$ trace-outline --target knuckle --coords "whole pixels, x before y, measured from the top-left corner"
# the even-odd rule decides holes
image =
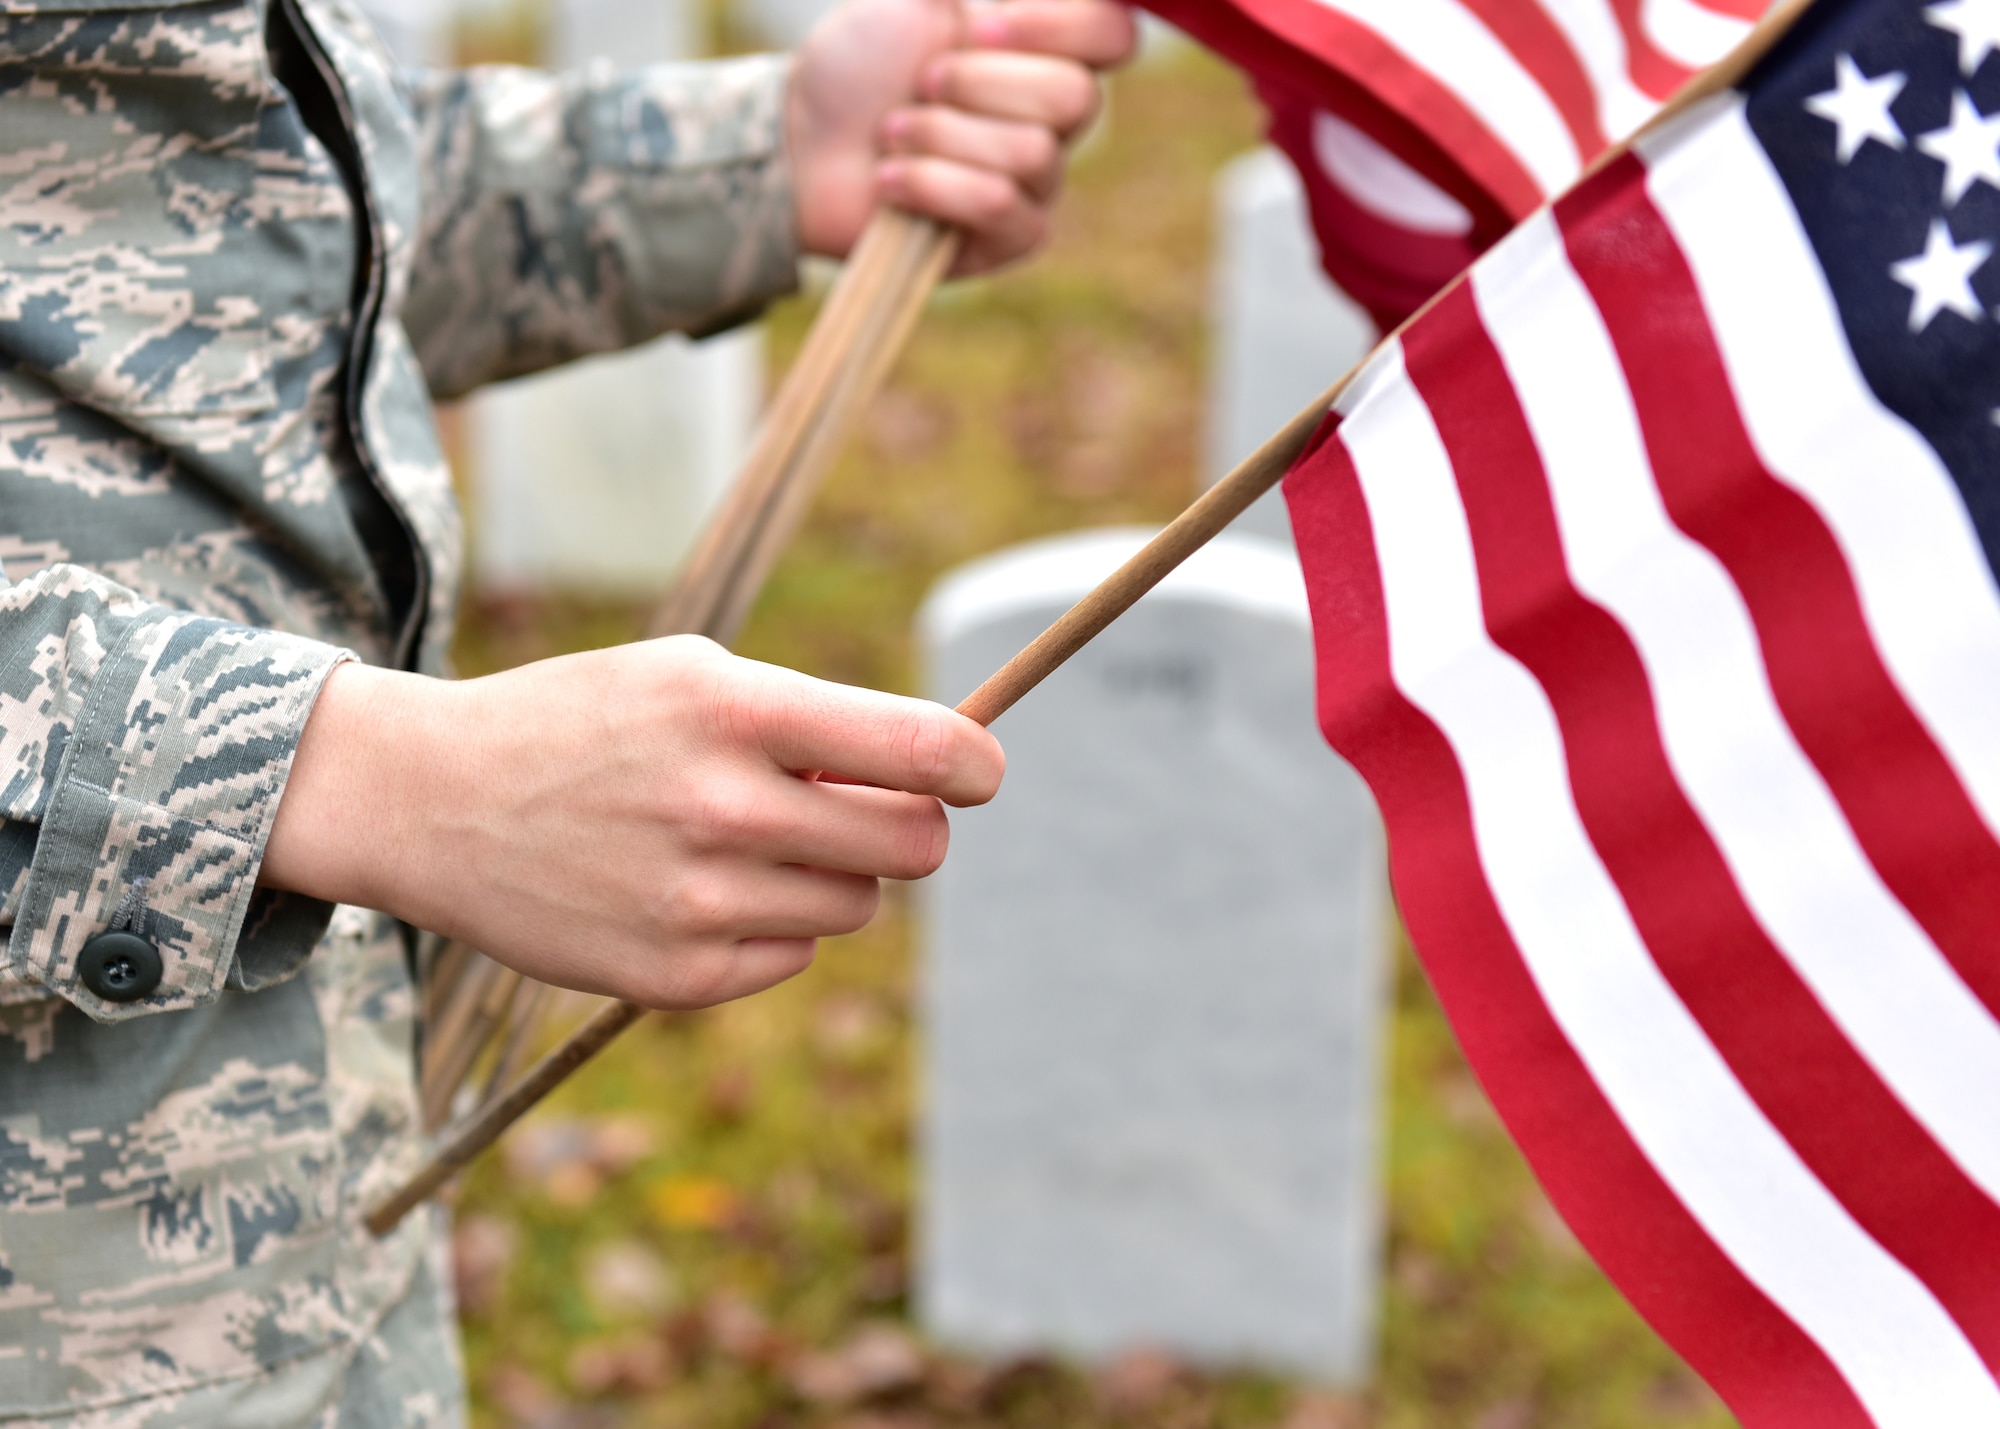
[[[733,679],[725,668],[716,667],[702,672],[706,679],[702,689],[705,730],[714,742],[730,748],[740,748],[754,741],[757,732],[756,711],[737,681]]]
[[[948,52],[933,62],[933,66],[928,73],[928,96],[934,101],[954,106],[962,104],[966,85],[967,63],[962,53]]]
[[[799,693],[786,681],[769,678],[768,670],[715,647],[716,656],[707,673],[708,727],[712,736],[731,751],[742,752],[763,749],[782,739],[796,725],[799,713]]]
[[[735,901],[725,881],[713,875],[695,874],[680,880],[667,894],[662,911],[662,919],[669,932],[679,937],[712,935],[726,928],[736,915]]]
[[[756,793],[744,780],[713,778],[704,782],[690,799],[687,813],[688,835],[697,846],[710,850],[732,848],[755,838],[760,821]]]

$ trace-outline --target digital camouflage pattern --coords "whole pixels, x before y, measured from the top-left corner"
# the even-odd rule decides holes
[[[299,734],[327,672],[349,657],[442,674],[460,565],[457,517],[427,398],[677,329],[707,332],[747,315],[794,281],[791,192],[780,144],[783,64],[765,59],[562,77],[502,68],[404,79],[347,0],[208,0],[121,7],[95,0],[0,0],[0,850],[0,1309],[0,1422],[75,1426],[452,1424],[464,1413],[437,1234],[424,1216],[378,1245],[358,1216],[421,1157],[413,1086],[414,998],[403,932],[379,915],[256,890],[257,869]],[[115,923],[139,928],[162,949],[167,975],[142,1003],[103,1004],[76,980],[82,943]],[[287,69],[274,32],[312,63]]]

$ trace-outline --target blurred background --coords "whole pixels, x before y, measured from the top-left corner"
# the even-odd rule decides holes
[[[1035,1021],[1038,1006],[1119,1007],[1115,983],[1064,982],[1004,908],[987,917],[975,901],[1007,886],[978,850],[1008,842],[995,823],[966,840],[973,870],[941,896],[893,887],[873,927],[825,946],[815,969],[774,993],[698,1015],[651,1018],[568,1086],[469,1174],[455,1199],[458,1288],[481,1426],[920,1429],[956,1426],[1338,1429],[1724,1426],[1731,1418],[1608,1288],[1545,1200],[1492,1113],[1386,910],[1378,845],[1356,833],[1341,897],[1361,910],[1319,936],[1312,890],[1301,892],[1303,935],[1254,923],[1284,890],[1219,890],[1250,942],[1298,943],[1270,977],[1306,979],[1329,1019],[1264,1029],[1252,999],[1206,1029],[1214,994],[1151,1017]],[[979,601],[1017,577],[1003,560],[919,620],[928,595],[966,563],[1065,532],[1163,523],[1369,345],[1366,320],[1313,273],[1294,180],[1259,148],[1259,113],[1236,75],[1165,32],[1150,32],[1144,60],[1112,81],[1107,117],[1080,147],[1052,249],[1027,268],[942,291],[758,606],[739,651],[835,680],[950,698],[954,657],[977,679]],[[816,312],[825,273],[754,328],[695,345],[674,340],[484,394],[441,414],[471,522],[474,577],[456,658],[467,676],[638,637]],[[377,22],[410,63],[581,63],[693,57],[791,45],[811,23],[820,0],[383,0]],[[1140,1149],[1086,1187],[1081,1153],[1002,1126],[981,1077],[1046,1121],[1087,1102],[1093,1145],[1118,1141],[1122,1096]],[[1177,606],[1136,666],[1106,666],[1113,692],[1156,687],[1198,706],[1210,666],[1159,662],[1160,641],[1207,639]],[[1268,504],[1244,520],[1243,558],[1278,595],[1229,598],[1261,619],[1289,601],[1283,510]],[[1063,959],[1150,971],[1118,950],[1146,920],[1095,907]],[[1276,639],[1289,726],[1310,736],[1309,654],[1302,631]],[[1203,953],[1148,945],[1152,984],[1183,985],[1168,960]],[[1240,758],[1209,771],[1226,793],[1264,777]],[[565,995],[543,1021],[550,1042],[589,1009]],[[1103,1223],[1064,1222],[1066,1174]],[[1056,807],[1039,825],[1054,842],[1085,821]],[[1282,821],[1248,808],[1238,843]],[[999,1069],[936,1044],[952,1041],[1003,1056]],[[1196,1089],[1128,1070],[1173,1065]],[[1043,979],[1012,989],[965,971]],[[1290,1202],[1270,1190],[1295,1169]]]

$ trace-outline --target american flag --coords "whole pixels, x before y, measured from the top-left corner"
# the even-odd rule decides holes
[[[1145,0],[1147,6],[1237,64],[1251,77],[1271,114],[1271,135],[1301,169],[1328,274],[1391,328],[1520,220],[1571,185],[1598,154],[1633,133],[1694,73],[1722,58],[1743,39],[1769,0]]]
[[[1751,1426],[2000,1426],[2000,487],[2000,0],[1819,0],[1743,83],[1685,111],[1512,233],[1362,370],[1285,486],[1314,604],[1323,728],[1374,787],[1390,830],[1394,879],[1409,930],[1482,1082],[1564,1216],[1627,1296]]]

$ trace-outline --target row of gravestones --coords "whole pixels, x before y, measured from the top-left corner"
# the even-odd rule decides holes
[[[1389,917],[1379,825],[1366,792],[1315,731],[1311,642],[1304,587],[1280,498],[1273,493],[1001,722],[1010,776],[994,806],[956,816],[952,859],[926,890],[920,1313],[937,1338],[997,1354],[1050,1349],[1093,1358],[1148,1344],[1206,1361],[1255,1363],[1344,1383],[1367,1376],[1378,1273],[1378,1043]],[[761,353],[754,332],[694,346],[674,341],[514,385],[475,404],[481,578],[490,585],[657,587],[742,455],[753,423]],[[1218,477],[1361,356],[1375,336],[1366,318],[1317,273],[1297,179],[1276,153],[1263,150],[1233,164],[1218,186],[1217,313],[1205,467]],[[932,696],[954,703],[1132,552],[1150,533],[1121,529],[1064,537],[997,554],[946,577],[926,604],[920,625]],[[563,0],[554,34],[557,60],[686,54],[684,9],[654,0]],[[780,41],[801,35],[826,0],[750,0],[750,15]],[[423,8],[400,0],[392,40],[423,60]]]

